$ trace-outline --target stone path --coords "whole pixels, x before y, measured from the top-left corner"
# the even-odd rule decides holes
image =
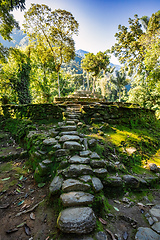
[[[65,112],[66,120],[59,123],[59,129],[52,131],[53,138],[48,138],[43,140],[43,144],[48,146],[52,145],[55,150],[56,162],[60,163],[55,176],[50,185],[49,189],[52,196],[58,194],[60,195],[60,199],[64,209],[60,212],[57,221],[57,225],[60,230],[66,236],[61,238],[61,240],[71,239],[69,240],[93,240],[93,238],[99,240],[107,239],[107,235],[103,232],[100,232],[94,235],[89,233],[92,233],[96,227],[96,217],[92,207],[95,197],[94,195],[101,191],[103,188],[112,187],[116,187],[119,189],[124,187],[124,185],[133,188],[145,187],[158,180],[159,176],[145,177],[146,176],[140,177],[127,174],[124,174],[125,166],[119,162],[114,163],[106,159],[101,159],[97,153],[90,150],[89,146],[93,146],[97,143],[95,139],[88,140],[83,133],[78,133],[77,128],[81,125],[80,118],[79,106],[73,105],[75,106],[69,106]],[[146,216],[150,226],[150,228],[139,228],[134,238],[140,240],[160,239],[160,212],[157,217],[156,212],[160,210],[160,206],[155,206]],[[52,162],[48,160],[44,160],[39,164],[39,168],[45,175],[48,170],[49,172],[49,167]],[[122,173],[121,175],[116,174],[117,169]],[[72,239],[69,235],[72,234]]]

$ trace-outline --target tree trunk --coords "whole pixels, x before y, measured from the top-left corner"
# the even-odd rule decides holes
[[[87,89],[89,92],[89,73],[87,71]]]
[[[60,98],[60,89],[59,76],[59,71],[58,74],[58,92]]]
[[[94,76],[93,79],[93,85],[92,92],[94,95],[95,91],[95,86],[96,76]]]

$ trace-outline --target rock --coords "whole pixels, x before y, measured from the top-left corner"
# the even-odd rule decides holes
[[[106,166],[105,161],[103,160],[92,160],[90,163],[91,167],[96,168],[102,168]]]
[[[64,136],[60,137],[59,142],[73,141],[75,141],[79,142],[80,141],[80,137],[75,135],[62,135]]]
[[[56,137],[57,136],[59,132],[54,130],[55,129],[51,129],[50,128],[49,133],[51,136],[52,137]]]
[[[49,190],[52,195],[57,194],[60,190],[62,186],[63,180],[64,179],[58,176],[54,177],[54,178],[51,183],[49,189]]]
[[[96,233],[95,237],[96,239],[97,240],[108,240],[106,233],[101,231],[101,232]]]
[[[82,157],[86,157],[90,155],[91,153],[91,151],[90,150],[86,150],[84,151],[80,151],[80,156]]]
[[[38,167],[39,171],[39,174],[42,176],[44,176],[48,174],[48,167],[42,163],[39,163]]]
[[[139,182],[137,178],[131,175],[124,175],[123,178],[124,182],[125,180],[126,185],[127,185],[131,188],[138,188],[139,186]]]
[[[148,177],[143,177],[143,178],[147,183],[148,187],[149,186],[157,182],[158,181],[158,177],[153,177],[155,176],[151,177],[146,176]]]
[[[77,155],[76,155],[72,157],[71,157],[68,162],[72,164],[74,163],[77,164],[75,163],[84,164],[88,164],[90,162],[90,158],[81,157]]]
[[[61,145],[59,144],[57,144],[52,147],[55,151],[56,150],[61,149]]]
[[[95,177],[92,178],[92,183],[94,191],[97,192],[101,191],[103,189],[103,185],[100,179]]]
[[[80,180],[87,183],[87,182],[91,183],[92,181],[92,179],[90,175],[84,175],[78,178],[80,179]]]
[[[78,136],[79,135],[77,131],[70,131],[68,132],[62,132],[61,131],[60,136],[67,135],[77,135]]]
[[[51,164],[53,162],[48,159],[45,160],[44,160],[41,162],[45,165]]]
[[[68,233],[85,234],[89,233],[93,231],[96,225],[96,218],[92,209],[88,207],[78,207],[76,208],[68,208],[62,211],[59,215],[57,222],[58,228],[63,232]]]
[[[75,150],[82,150],[82,145],[77,142],[73,141],[66,141],[65,143],[64,141],[63,148],[73,150],[77,151]]]
[[[91,194],[83,192],[70,192],[68,193],[63,193],[60,197],[60,198],[62,201],[63,206],[66,207],[78,206],[82,206],[90,204],[92,204],[94,200],[94,196]]]
[[[57,144],[57,140],[54,139],[56,138],[48,138],[44,140],[43,139],[43,144],[46,145],[52,146],[53,145]]]
[[[152,226],[154,223],[155,222],[152,217],[150,217],[147,219],[150,226]]]
[[[69,131],[76,131],[77,127],[76,125],[69,125],[67,126],[63,126],[61,127],[61,131],[65,132],[66,130],[66,132]]]
[[[150,166],[149,167],[150,171],[155,172],[159,171],[158,170],[158,168],[156,164],[152,163],[148,165]]]
[[[96,145],[97,141],[94,139],[90,139],[88,142],[89,147],[94,147]]]
[[[100,157],[96,152],[92,152],[90,156],[91,159],[100,159]]]
[[[100,178],[103,178],[107,176],[108,171],[107,170],[103,168],[98,168],[100,169],[94,169],[93,171],[96,176]]]
[[[81,164],[73,164],[71,165],[66,169],[63,171],[63,175],[67,178],[74,177],[79,177],[81,175],[92,175],[93,173],[93,172],[90,166]]]
[[[73,121],[69,120],[67,120],[66,123],[66,125],[75,125],[75,121],[71,120]]]
[[[67,149],[58,149],[57,151],[56,149],[55,155],[56,157],[67,156],[69,155],[70,151]]]
[[[82,182],[78,180],[74,179],[68,179],[64,181],[62,185],[62,189],[64,192],[77,191],[86,191],[90,189],[90,185]]]
[[[149,211],[152,216],[156,217],[160,217],[160,205],[156,205],[149,210]]]
[[[87,138],[84,138],[84,144],[85,150],[88,150],[88,142]]]
[[[115,187],[122,187],[123,186],[123,182],[121,177],[111,176],[112,177],[107,177],[103,182],[103,184],[108,186]]]
[[[135,239],[138,240],[152,240],[150,239],[155,240],[160,240],[160,235],[159,235],[151,229],[149,228],[140,227],[139,226],[138,231],[135,236]]]

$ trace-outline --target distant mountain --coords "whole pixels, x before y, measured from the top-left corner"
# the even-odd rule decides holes
[[[76,51],[76,54],[81,57],[84,58],[85,56],[85,54],[90,53],[81,49],[80,49]]]
[[[80,49],[76,51],[76,54],[81,57],[83,58],[86,56],[84,55],[90,52]],[[110,63],[111,67],[115,67],[116,70],[120,70],[121,66],[119,65],[115,65],[117,64]]]

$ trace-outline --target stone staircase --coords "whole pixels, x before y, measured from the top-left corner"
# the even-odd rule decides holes
[[[58,175],[52,180],[50,187],[50,191],[52,195],[58,193],[56,192],[62,190],[62,195],[61,193],[60,198],[65,209],[61,211],[57,220],[57,224],[59,229],[64,233],[81,234],[87,234],[93,231],[96,225],[96,218],[92,208],[88,206],[93,203],[94,199],[94,195],[89,192],[91,188],[96,192],[101,191],[103,187],[103,185],[100,179],[94,176],[94,171],[90,164],[92,159],[99,159],[99,155],[88,150],[87,140],[83,134],[78,134],[77,129],[77,124],[79,121],[80,114],[78,105],[67,106],[66,115],[67,115],[65,124],[61,126],[60,138],[59,141],[62,145],[64,151],[57,150],[58,155],[63,159],[61,163],[62,169],[58,170]],[[70,156],[67,155],[69,149]],[[66,169],[66,163],[68,167]]]
[[[158,176],[137,176],[127,173],[124,165],[116,160],[114,162],[107,159],[102,159],[97,153],[90,150],[96,143],[95,139],[88,140],[88,139],[84,134],[77,131],[79,126],[81,126],[80,117],[81,119],[80,104],[68,104],[64,115],[66,120],[58,123],[59,128],[50,130],[50,132],[54,137],[43,140],[43,144],[47,145],[51,145],[54,150],[56,164],[59,163],[55,176],[51,182],[49,189],[52,199],[55,195],[59,195],[62,206],[63,204],[63,209],[59,214],[57,221],[57,225],[62,235],[59,240],[90,240],[97,239],[95,240],[107,239],[107,236],[105,232],[94,233],[97,226],[96,221],[96,215],[91,207],[95,206],[95,201],[98,194],[101,194],[103,189],[114,189],[121,190],[125,187],[136,189],[140,187],[147,187],[160,180]],[[53,162],[49,160],[43,160],[38,167],[42,176],[50,173],[49,169]],[[102,238],[96,234],[103,234]]]

